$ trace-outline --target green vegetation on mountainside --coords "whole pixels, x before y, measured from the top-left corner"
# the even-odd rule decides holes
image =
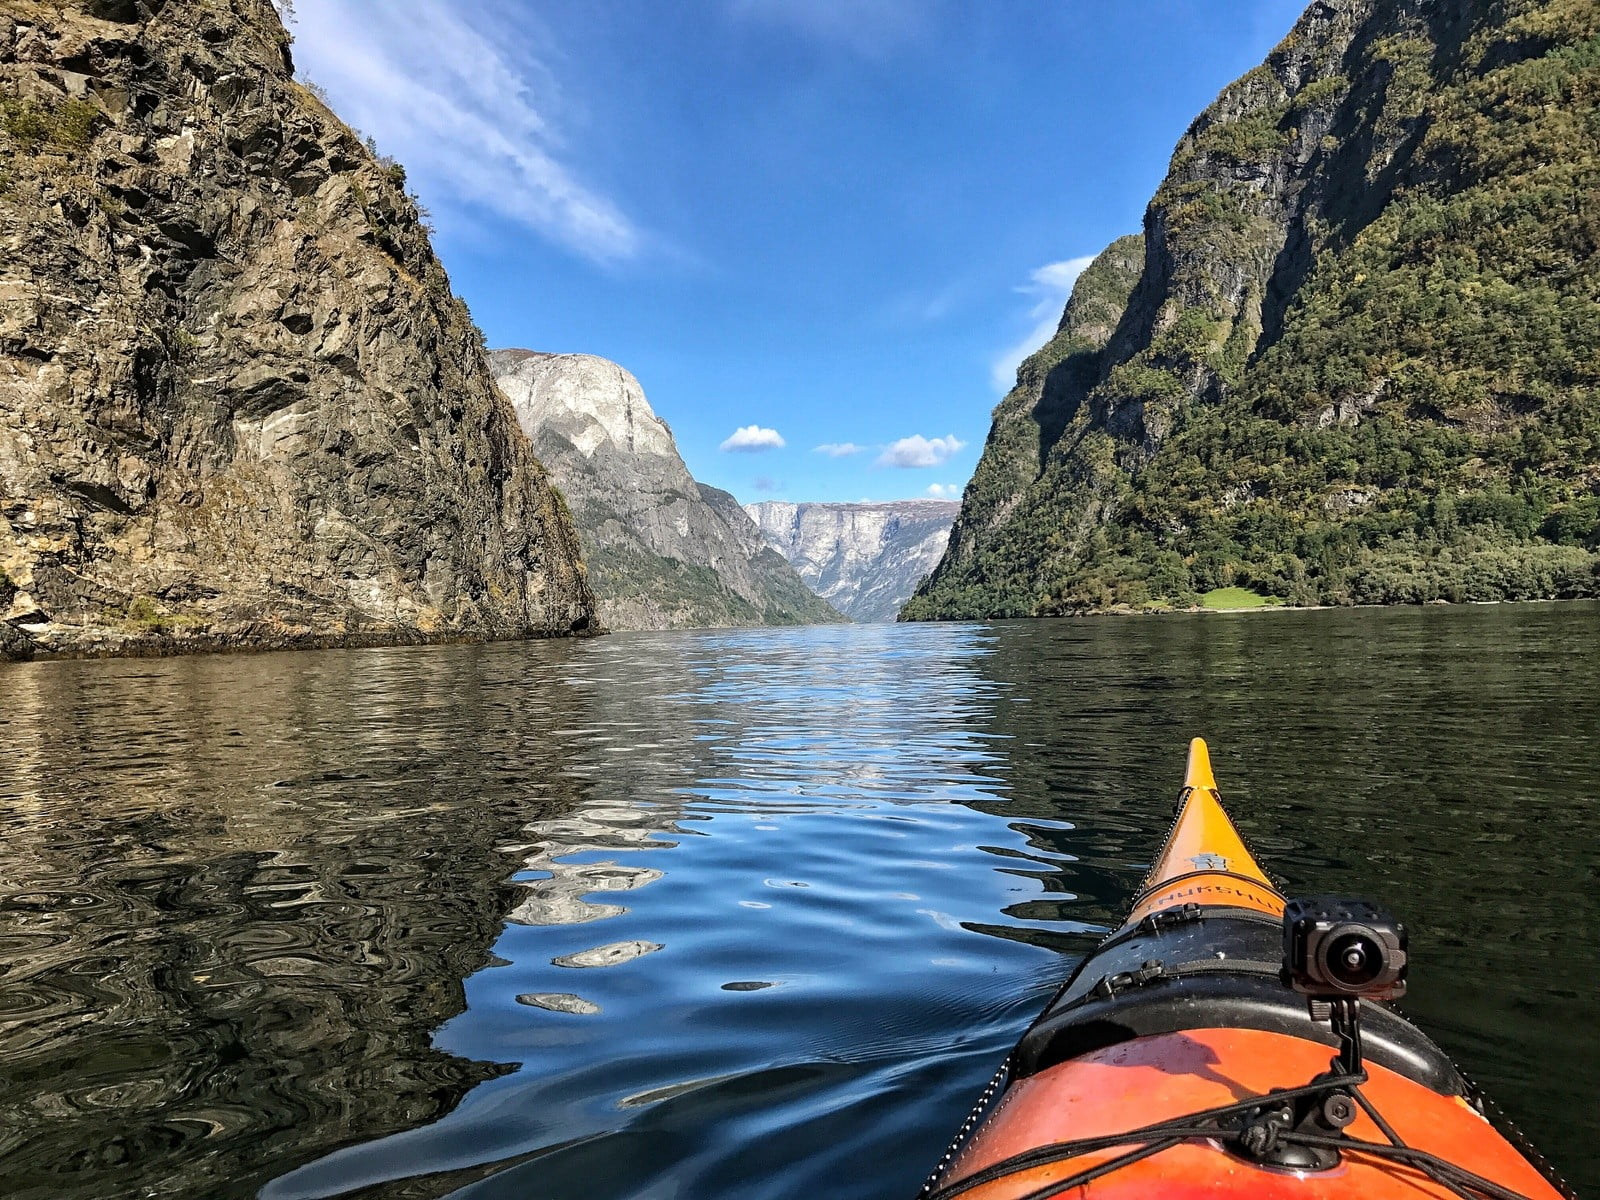
[[[1011,606],[1031,585],[1030,565],[1047,556],[1054,529],[1043,522],[1014,520],[1011,513],[1021,505],[1029,510],[1051,502],[1055,481],[1040,474],[1067,425],[1083,419],[1079,411],[1084,394],[1099,376],[1103,349],[1126,305],[1143,263],[1143,238],[1136,235],[1117,239],[1078,278],[1061,323],[1052,339],[1020,365],[1016,385],[996,407],[985,451],[964,493],[961,514],[940,572],[964,555],[976,555],[976,561],[963,564],[969,585],[962,615],[1025,616],[1028,609]],[[908,617],[948,615],[918,610],[926,582],[901,615]]]
[[[589,583],[598,596],[644,597],[660,605],[670,615],[683,615],[698,627],[720,627],[803,623],[799,617],[772,619],[736,593],[709,567],[647,553],[627,545],[603,547],[590,545],[585,547]]]
[[[1267,596],[1243,587],[1216,588],[1199,597],[1200,607],[1223,610],[1264,607],[1278,605],[1283,602],[1277,597]]]
[[[1030,484],[1012,494],[1010,520],[970,547],[965,564],[948,559],[906,610],[906,617],[1050,614],[1122,603],[1192,603],[1209,590],[1240,585],[1298,604],[1516,599],[1600,595],[1600,12],[1596,0],[1476,0],[1463,23],[1441,13],[1397,36],[1392,12],[1371,17],[1325,73],[1280,96],[1254,71],[1223,95],[1237,112],[1196,123],[1151,209],[1164,236],[1166,279],[1142,279],[1122,328],[1126,331],[1147,288],[1148,330],[1100,375]],[[1282,183],[1284,212],[1275,230],[1258,181],[1299,169],[1303,191]]]

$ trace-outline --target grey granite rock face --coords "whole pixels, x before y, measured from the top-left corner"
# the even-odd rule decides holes
[[[6,1],[0,17],[0,477],[0,656],[546,636],[590,628],[594,612],[573,528],[490,376],[478,333],[438,263],[398,165],[381,160],[292,76],[287,36],[268,0],[143,0],[120,4]]]
[[[500,350],[490,356],[498,383],[513,405],[519,421],[568,500],[585,547],[590,577],[605,625],[618,630],[815,623],[840,620],[839,615],[806,587],[785,560],[770,549],[732,495],[697,483],[682,460],[668,426],[653,412],[636,378],[617,364],[592,355]]]
[[[920,581],[940,561],[960,505],[957,501],[910,500],[884,503],[803,503],[768,501],[745,506],[767,540],[788,559],[809,586],[852,620],[864,622],[893,621]]]

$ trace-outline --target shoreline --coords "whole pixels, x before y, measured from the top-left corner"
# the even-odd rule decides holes
[[[466,645],[606,636],[610,631],[596,624],[580,629],[556,629],[477,634],[458,631],[431,633],[415,630],[375,630],[346,633],[311,633],[265,638],[241,634],[139,634],[102,627],[87,630],[82,640],[56,648],[33,640],[18,653],[0,642],[0,669],[8,665],[60,661],[173,658],[194,655],[220,655],[442,645]]]
[[[1161,615],[1162,611],[1174,613],[1204,613],[1227,614],[1269,612],[1305,612],[1371,610],[1417,610],[1433,608],[1455,608],[1542,604],[1593,603],[1600,602],[1600,597],[1544,597],[1521,600],[1488,600],[1452,601],[1437,599],[1416,603],[1332,605],[1328,604],[1291,606],[1286,604],[1266,604],[1237,607],[1212,608],[1203,606],[1178,609],[1152,611],[1148,615]],[[1094,615],[1147,615],[1136,611],[1104,610]]]
[[[896,624],[987,623],[1003,621],[1070,620],[1109,617],[1144,617],[1157,618],[1186,615],[1224,615],[1265,613],[1300,613],[1375,610],[1408,610],[1552,604],[1600,604],[1600,596],[1544,597],[1515,600],[1476,600],[1455,602],[1439,599],[1416,603],[1372,604],[1328,604],[1310,605],[1267,604],[1219,608],[1202,606],[1146,608],[1123,606],[1075,610],[1056,614],[996,617],[952,617],[897,619]]]
[[[0,671],[8,666],[62,661],[156,659],[206,655],[248,655],[287,652],[457,645],[488,645],[515,642],[610,636],[614,631],[596,624],[580,630],[555,629],[483,634],[458,632],[429,633],[413,630],[373,630],[350,633],[312,633],[264,638],[244,634],[142,635],[100,626],[79,641],[56,648],[35,643],[19,654],[0,643]],[[1239,607],[1134,608],[1126,606],[1083,610],[1045,616],[938,618],[865,624],[922,625],[1119,618],[1290,613],[1600,603],[1600,597],[1543,597],[1529,600],[1429,601],[1418,604],[1378,604],[1294,606],[1265,604]],[[632,632],[702,632],[723,628],[753,631],[765,628],[780,630],[799,626],[708,626],[673,630],[653,630]]]

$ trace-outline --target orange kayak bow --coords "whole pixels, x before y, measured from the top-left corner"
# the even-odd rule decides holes
[[[924,1200],[1031,1200],[1046,1197],[1296,1200],[1480,1197],[1550,1200],[1566,1194],[1484,1117],[1481,1099],[1442,1051],[1384,1001],[1405,990],[1405,928],[1366,902],[1327,897],[1286,902],[1250,853],[1220,803],[1205,742],[1194,739],[1174,825],[1122,925],[1073,974],[1022,1038],[968,1125],[977,1131],[951,1149],[923,1190]]]

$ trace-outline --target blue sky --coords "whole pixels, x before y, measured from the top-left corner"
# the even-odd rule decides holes
[[[742,499],[881,500],[959,492],[976,464],[992,411],[1018,361],[1053,329],[1075,271],[1114,238],[1137,229],[1178,136],[1224,85],[1260,61],[1300,15],[1298,0],[360,0],[296,0],[295,53],[300,75],[323,86],[339,113],[404,164],[436,227],[435,245],[491,345],[604,355],[631,369],[674,434],[693,475]]]

